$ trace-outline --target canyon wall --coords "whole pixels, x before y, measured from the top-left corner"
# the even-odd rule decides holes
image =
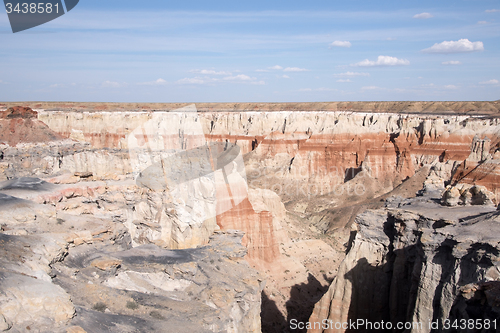
[[[500,120],[496,118],[486,118],[457,115],[424,115],[342,112],[198,112],[199,126],[206,142],[230,142],[238,145],[245,159],[246,173],[250,186],[274,190],[286,201],[292,197],[324,194],[334,192],[337,187],[349,180],[362,170],[367,170],[370,176],[377,179],[385,190],[391,189],[412,175],[424,164],[440,164],[445,179],[473,183],[486,186],[491,191],[497,191],[499,180],[499,172],[496,167],[498,157]],[[177,129],[181,114],[173,112],[48,112],[40,111],[39,118],[58,134],[89,143],[95,149],[118,150],[128,152],[128,135],[135,129],[154,118],[164,118]],[[126,160],[120,164],[104,158],[103,164],[107,164],[112,174],[112,167],[118,167],[115,173],[132,172]],[[89,170],[94,165],[89,161]]]
[[[149,165],[161,161],[164,169],[159,169],[159,178],[165,171],[164,159],[176,151],[189,149],[212,142],[230,143],[238,147],[243,160],[237,163],[241,176],[240,184],[227,192],[225,179],[216,192],[219,198],[203,198],[190,204],[184,199],[177,204],[177,192],[164,188],[162,194],[150,195],[144,207],[132,206],[129,216],[131,229],[136,228],[133,222],[144,218],[163,225],[155,236],[138,233],[135,241],[142,237],[180,248],[204,244],[215,228],[238,228],[246,232],[242,243],[249,245],[249,257],[262,263],[271,262],[280,252],[277,244],[283,243],[279,218],[273,218],[269,208],[256,213],[247,197],[247,188],[272,190],[285,202],[328,195],[331,207],[340,207],[364,199],[367,195],[382,194],[390,191],[425,165],[431,165],[442,181],[450,183],[463,182],[483,185],[494,194],[494,202],[500,202],[498,167],[500,122],[498,118],[471,117],[462,115],[420,115],[378,113],[293,111],[267,112],[197,112],[192,106],[186,109],[169,112],[103,112],[39,111],[38,118],[58,135],[74,140],[61,150],[50,143],[22,144],[19,148],[4,146],[2,167],[7,178],[32,174],[42,176],[64,171],[75,172],[92,172],[94,180],[120,180],[129,175],[136,177]],[[196,181],[184,193],[212,193],[207,181]],[[207,208],[217,202],[211,213],[193,213],[193,207],[200,205],[201,199]],[[223,192],[238,195],[236,202],[219,197]],[[262,240],[262,230],[277,230],[268,234],[270,239]],[[220,178],[216,173],[209,176],[211,183]],[[157,191],[146,184],[143,191]],[[230,204],[225,208],[221,208],[222,201]],[[172,209],[177,212],[176,217],[169,213]],[[158,182],[155,176],[145,178]],[[212,223],[209,214],[215,219]]]
[[[311,309],[302,307],[314,300],[334,275],[345,241],[344,236],[328,235],[330,228],[319,226],[335,224],[338,213],[359,211],[354,206],[417,181],[415,187],[407,186],[407,195],[412,196],[424,186],[444,191],[445,185],[455,186],[465,183],[483,185],[491,192],[491,202],[499,203],[499,176],[500,119],[447,113],[418,115],[411,114],[328,111],[277,111],[199,112],[189,106],[182,110],[168,111],[38,111],[38,122],[54,133],[54,137],[19,143],[5,141],[1,146],[0,177],[7,179],[34,175],[59,186],[55,193],[22,198],[51,206],[76,217],[83,214],[102,217],[124,226],[134,248],[149,244],[171,249],[187,249],[207,245],[215,231],[243,230],[242,243],[247,248],[246,261],[268,276],[265,294],[289,320],[296,315],[308,318]],[[386,252],[392,245],[381,235],[367,242],[356,239],[339,271],[347,273],[363,258],[370,262],[388,261]],[[328,312],[335,307],[352,308],[343,295],[339,304],[333,306],[332,293],[349,295],[349,283],[340,279],[336,280],[313,314],[313,318],[330,318]],[[17,131],[12,119],[0,120],[8,130]],[[350,317],[366,314],[353,306]],[[388,224],[386,211],[376,223]],[[388,315],[383,313],[368,314],[368,319]],[[338,229],[346,228],[347,220],[337,224]],[[380,299],[384,305],[386,292],[382,289]],[[372,251],[376,257],[358,257]],[[380,280],[387,284],[388,277],[375,276]],[[90,236],[81,234],[78,243]]]
[[[442,208],[432,197],[424,197],[388,202],[385,209],[370,210],[358,215],[348,253],[340,266],[338,273],[330,288],[316,305],[310,320],[311,326],[308,332],[350,332],[354,328],[346,323],[355,323],[354,331],[369,332],[374,330],[373,326],[392,332],[435,332],[448,331],[452,324],[469,321],[489,323],[484,331],[495,332],[499,329],[494,322],[500,315],[500,276],[498,232],[500,232],[499,213],[494,206],[486,206]],[[462,329],[472,331],[476,326]]]

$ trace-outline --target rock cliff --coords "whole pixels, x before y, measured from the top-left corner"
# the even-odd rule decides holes
[[[499,146],[499,120],[495,118],[477,118],[460,115],[422,115],[346,112],[247,112],[199,112],[200,128],[205,141],[227,141],[238,145],[246,160],[247,175],[256,188],[265,186],[279,190],[282,198],[304,196],[310,193],[323,194],[333,192],[337,186],[351,179],[362,170],[367,170],[371,176],[378,179],[384,189],[393,188],[425,164],[442,163],[443,178],[472,183],[479,180],[491,191],[498,186],[495,176],[496,151]],[[157,112],[44,112],[39,113],[39,118],[58,134],[90,143],[94,149],[102,148],[127,150],[129,143],[127,137],[132,131],[153,118],[164,118],[175,124],[180,124],[180,114],[165,112],[163,117]],[[117,172],[127,171],[127,167],[120,163]]]
[[[32,112],[7,111],[0,129],[6,134],[11,121],[38,122],[46,127],[28,127],[31,132],[48,134],[41,139],[5,141],[0,147],[0,177],[5,181],[1,191],[7,200],[22,200],[22,208],[5,210],[3,234],[22,238],[37,232],[59,221],[76,221],[93,227],[63,231],[62,252],[73,261],[58,261],[48,266],[59,270],[46,272],[76,302],[69,302],[61,325],[76,323],[71,314],[80,310],[91,323],[112,319],[89,309],[98,303],[98,308],[114,315],[133,315],[128,309],[99,298],[99,293],[118,296],[116,289],[139,293],[157,293],[159,297],[176,298],[169,285],[181,290],[199,282],[191,276],[159,272],[157,267],[145,272],[120,253],[142,248],[153,251],[173,250],[196,255],[198,268],[205,252],[189,252],[196,248],[213,250],[225,243],[214,238],[213,234],[239,230],[249,264],[267,277],[267,281],[263,296],[263,332],[284,332],[291,319],[307,320],[315,303],[325,292],[334,275],[336,279],[317,307],[312,318],[329,318],[332,288],[353,289],[339,276],[352,270],[365,253],[375,251],[364,266],[395,260],[394,246],[417,248],[421,241],[410,237],[422,230],[447,230],[449,219],[417,214],[420,218],[397,243],[381,234],[370,240],[364,240],[363,229],[371,237],[376,231],[369,221],[389,226],[399,216],[395,207],[382,209],[389,192],[408,198],[415,196],[417,190],[462,212],[476,209],[489,211],[500,199],[498,171],[500,120],[492,115],[498,108],[498,103],[416,104],[402,102],[390,104],[326,104],[309,111],[299,110],[300,106],[272,105],[273,112],[260,111],[253,105],[237,105],[214,111],[213,105],[203,105],[201,110],[188,105],[182,110],[154,111],[152,106],[131,111],[127,107],[110,104],[93,106],[63,105],[57,110],[36,109],[38,121]],[[249,285],[248,303],[241,303],[231,287],[220,292],[225,301],[219,304],[201,292],[197,296],[219,313],[220,320],[212,324],[192,322],[215,331],[224,327],[235,332],[259,331],[254,315],[259,304],[253,295],[264,286],[247,280]],[[357,218],[360,230],[341,266],[350,226],[356,216],[368,209],[376,209]],[[83,285],[71,286],[75,277],[96,284],[93,298],[80,298]],[[348,309],[347,315],[366,314],[357,301],[353,303],[344,296],[338,306]],[[493,287],[478,280],[472,282],[478,297]],[[28,322],[9,313],[4,318],[5,325]],[[150,317],[167,317],[156,309],[146,308],[155,315],[140,317],[151,328]],[[17,181],[30,183],[37,191],[19,190]],[[98,248],[99,258],[91,256],[96,239],[107,244]],[[374,278],[384,282],[397,280],[375,273]],[[116,321],[117,325],[131,325],[131,317]],[[463,213],[450,224],[458,229]],[[379,309],[368,318],[387,315]],[[387,303],[385,290],[376,299]],[[243,273],[229,264],[239,280]],[[49,315],[42,314],[43,320],[54,321]],[[440,246],[436,243],[428,248],[431,252]],[[477,207],[479,202],[491,205]],[[235,303],[243,306],[238,312]]]
[[[317,304],[310,319],[311,323],[317,323],[307,332],[349,332],[349,326],[342,327],[343,323],[358,322],[357,331],[369,332],[374,329],[366,323],[379,324],[385,322],[385,331],[400,332],[445,332],[446,319],[450,323],[471,320],[491,323],[500,316],[498,293],[500,273],[499,257],[500,249],[497,235],[500,230],[500,216],[493,206],[460,207],[444,208],[437,203],[438,198],[424,196],[411,199],[399,199],[387,201],[385,209],[369,210],[357,216],[348,252],[329,290]],[[492,325],[486,332],[498,332]]]

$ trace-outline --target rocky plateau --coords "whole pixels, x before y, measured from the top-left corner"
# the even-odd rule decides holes
[[[0,118],[0,331],[21,332],[346,332],[350,329],[320,327],[323,322],[339,323],[361,319],[377,322],[423,322],[428,329],[409,329],[405,332],[442,332],[428,327],[428,322],[460,319],[498,320],[497,329],[467,330],[471,332],[500,332],[500,227],[497,206],[500,202],[500,123],[498,102],[418,102],[282,104],[186,104],[38,103],[1,103]],[[292,329],[291,321],[317,323],[317,327]]]

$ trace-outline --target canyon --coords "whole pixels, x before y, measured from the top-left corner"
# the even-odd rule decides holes
[[[0,121],[0,171],[2,267],[0,329],[27,331],[94,332],[104,328],[115,332],[160,331],[168,324],[178,332],[289,332],[291,319],[301,322],[341,322],[359,318],[374,321],[423,321],[472,318],[480,311],[488,321],[498,317],[499,246],[496,207],[500,202],[500,102],[350,102],[303,104],[179,104],[35,103],[4,103]],[[340,332],[346,329],[311,328],[310,332]]]

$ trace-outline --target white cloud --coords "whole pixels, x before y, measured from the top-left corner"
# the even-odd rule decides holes
[[[283,70],[286,72],[301,72],[308,71],[307,69],[295,67],[288,67]]]
[[[256,79],[243,74],[238,74],[240,75],[232,76],[228,76],[223,78],[224,80],[235,81],[251,81]]]
[[[203,84],[207,82],[201,78],[184,78],[179,80],[178,79],[177,83],[182,84]]]
[[[348,41],[335,41],[331,43],[330,46],[337,47],[344,47],[348,48],[351,47],[351,43]]]
[[[500,12],[500,10],[498,9],[491,9],[489,10],[485,10],[486,13],[491,13]]]
[[[263,69],[256,69],[255,72],[269,72],[269,70]]]
[[[155,84],[163,84],[167,83],[167,81],[161,78],[157,79],[155,82],[154,80]]]
[[[241,74],[232,76],[228,76],[221,78],[215,78],[207,76],[200,76],[192,78],[184,78],[180,80],[176,81],[176,83],[181,84],[209,84],[226,82],[241,83],[245,83],[262,85],[266,83],[263,81],[256,81],[256,77],[251,77],[247,75]]]
[[[489,23],[486,21],[478,21],[477,24],[484,25]]]
[[[459,61],[452,60],[450,61],[446,61],[442,62],[442,65],[459,65],[463,64]]]
[[[214,70],[201,70],[195,69],[197,70],[192,70],[189,72],[196,73],[206,75],[231,75],[231,72],[220,71],[218,72]]]
[[[332,88],[321,87],[319,88],[312,89],[310,88],[306,88],[298,89],[299,92],[310,92],[314,91],[323,92],[329,92],[338,91],[338,89]]]
[[[158,79],[154,81],[139,83],[139,85],[162,85],[167,84],[167,81],[161,78]]]
[[[367,59],[364,60],[355,64],[352,64],[352,66],[368,67],[375,66],[391,66],[404,65],[408,65],[411,63],[406,59],[399,59],[395,57],[387,56],[381,56],[383,55],[379,56],[378,57],[376,61],[371,61]]]
[[[444,88],[449,89],[458,89],[458,87],[454,85],[445,85]]]
[[[484,47],[482,41],[472,42],[467,39],[461,39],[457,41],[444,41],[440,43],[435,43],[432,47],[422,50],[423,52],[432,53],[458,53],[479,51],[483,51]]]
[[[370,76],[370,74],[369,73],[361,72],[354,72],[346,71],[348,72],[338,74],[334,74],[335,77],[346,77],[363,76]]]
[[[349,79],[338,79],[336,82],[342,83],[347,82],[353,82]]]
[[[265,85],[265,81],[261,80],[260,81],[256,81],[250,82],[250,84],[259,85]]]
[[[59,84],[53,84],[48,87],[51,88],[63,88],[71,86],[75,86],[78,84],[74,83],[67,84],[63,84],[57,83]],[[0,84],[4,83],[4,84],[7,82],[2,82],[0,79]]]
[[[479,84],[494,85],[499,83],[500,82],[496,79],[491,79],[491,80],[479,82]]]
[[[276,65],[275,66],[269,67],[267,68],[269,69],[278,70],[282,70],[285,72],[300,72],[307,71],[309,70],[301,68],[295,67],[289,67],[283,68],[282,66]],[[265,71],[263,70],[258,70],[261,71]]]
[[[111,81],[105,81],[103,82],[102,82],[101,86],[104,87],[116,88],[121,86],[123,85],[117,82]]]
[[[372,90],[381,89],[377,86],[366,86],[361,88],[363,90]]]
[[[433,15],[427,12],[422,12],[424,13],[417,14],[413,16],[413,18],[418,19],[428,19],[433,17]]]
[[[287,75],[283,75],[282,78],[289,79],[291,78]]]

